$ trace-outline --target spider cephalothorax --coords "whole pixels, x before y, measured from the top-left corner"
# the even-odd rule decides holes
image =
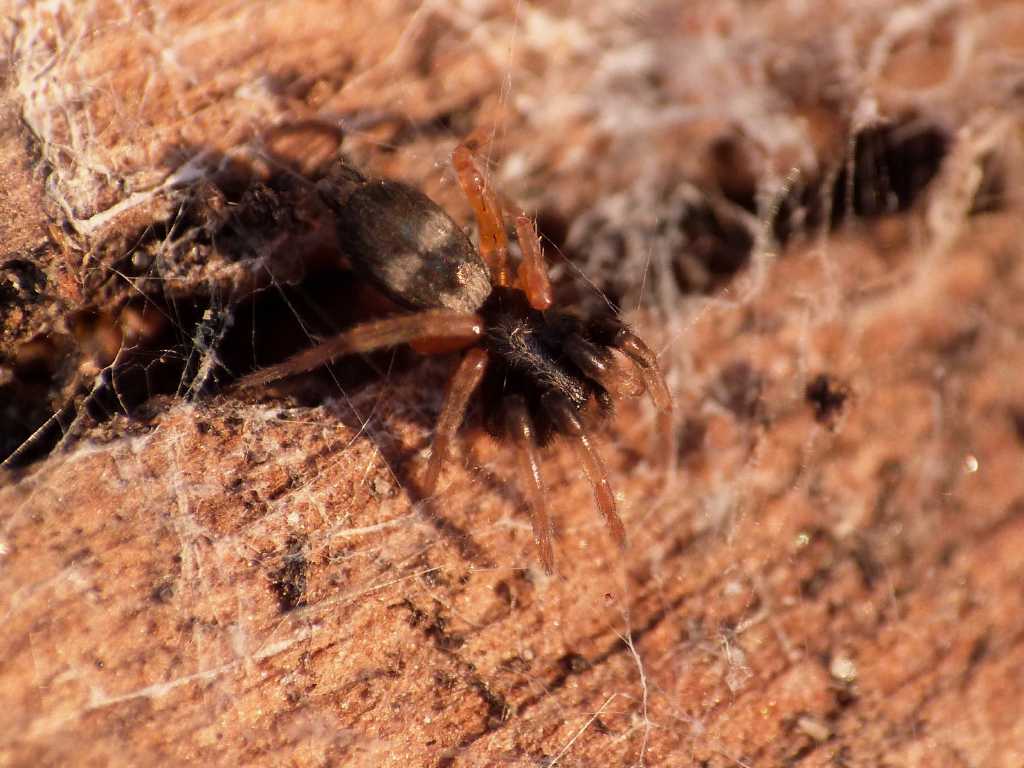
[[[503,436],[504,428],[500,418],[502,398],[515,393],[524,399],[535,426],[537,443],[543,447],[558,430],[546,405],[556,398],[577,411],[582,411],[593,402],[603,414],[610,412],[613,405],[612,395],[601,382],[595,366],[615,366],[616,361],[608,349],[615,334],[625,328],[612,314],[588,320],[553,310],[540,311],[530,307],[521,291],[496,287],[478,313],[484,320],[485,343],[490,354],[488,368],[481,385],[486,425],[494,435]],[[643,384],[623,370],[619,375],[631,394],[643,393]]]
[[[611,312],[585,318],[551,309],[552,295],[534,222],[523,211],[513,213],[521,260],[514,275],[509,265],[505,216],[507,209],[487,185],[467,141],[453,152],[453,165],[478,221],[479,253],[462,229],[436,204],[417,190],[397,182],[369,180],[342,162],[318,186],[321,196],[334,213],[339,239],[353,267],[409,313],[361,324],[281,363],[246,375],[239,384],[249,387],[315,368],[339,356],[408,343],[421,352],[467,349],[449,382],[421,489],[432,496],[451,443],[475,391],[480,390],[484,422],[491,433],[514,442],[543,568],[553,571],[552,534],[537,448],[558,434],[571,441],[595,493],[595,500],[618,543],[625,544],[625,533],[605,471],[585,426],[584,412],[609,413],[615,398],[640,395],[646,390],[660,412],[660,429],[670,444],[672,401],[652,351]]]

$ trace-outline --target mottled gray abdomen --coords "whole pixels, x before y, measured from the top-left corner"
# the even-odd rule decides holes
[[[486,300],[492,289],[489,271],[467,236],[443,209],[423,194],[403,184],[387,181],[367,181],[340,195],[341,199],[331,199],[329,186],[321,186],[320,191],[335,213],[339,243],[355,269],[364,275],[394,300],[409,307],[422,309],[443,308],[469,313],[475,312]]]

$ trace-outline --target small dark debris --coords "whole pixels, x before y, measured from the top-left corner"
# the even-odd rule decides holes
[[[831,567],[824,566],[816,569],[810,576],[800,581],[799,588],[801,597],[808,600],[814,600],[830,582],[833,572]]]
[[[429,569],[424,571],[420,577],[424,584],[430,587],[446,587],[450,586],[450,582],[441,569]],[[424,560],[424,565],[429,565],[428,561]]]
[[[939,355],[946,359],[950,367],[958,367],[964,365],[977,348],[981,333],[981,329],[975,325],[961,331],[948,338],[944,339],[936,348]]]
[[[835,701],[840,709],[847,709],[851,707],[857,702],[859,698],[855,691],[852,687],[848,687],[844,686],[835,690],[834,693]]]
[[[1024,406],[1011,408],[1010,413],[1010,418],[1014,428],[1015,434],[1019,442],[1024,446]]]
[[[712,385],[711,396],[741,420],[753,420],[761,414],[761,394],[763,387],[763,377],[745,361],[738,361],[727,366]]]
[[[174,585],[172,581],[164,581],[154,587],[150,594],[151,601],[161,604],[168,604],[174,595]]]
[[[431,625],[426,629],[426,633],[434,642],[437,648],[443,651],[451,652],[459,649],[465,644],[465,640],[460,634],[450,634],[447,629],[447,621],[442,615],[436,615]]]
[[[516,673],[527,673],[531,668],[531,663],[521,656],[517,655],[502,660],[499,665],[499,668],[505,671]]]
[[[680,290],[684,293],[709,293],[725,284],[748,263],[754,242],[752,234],[739,222],[729,219],[709,205],[688,210],[686,217],[675,224],[685,234],[687,244],[673,263],[673,268]]]
[[[953,558],[959,547],[958,542],[952,541],[946,543],[940,550],[936,558],[936,561],[941,567],[946,568],[952,564]]]
[[[990,649],[990,636],[986,634],[978,638],[973,645],[967,662],[968,666],[972,667],[978,664],[988,653]]]
[[[677,457],[681,459],[691,454],[697,453],[703,444],[707,431],[707,422],[696,418],[688,418],[678,432],[677,441]]]
[[[828,374],[822,373],[813,378],[805,387],[805,399],[813,407],[815,418],[819,423],[831,425],[841,412],[844,405],[849,396],[849,391],[847,387],[833,379]]]
[[[44,292],[48,290],[46,275],[38,266],[28,259],[12,258],[0,263],[0,323],[6,331],[7,313],[23,307],[27,304],[39,302]]]
[[[867,592],[873,591],[874,587],[883,574],[883,569],[881,564],[875,556],[869,541],[861,540],[849,553],[853,560],[861,577],[862,584]]]
[[[757,212],[757,175],[754,169],[754,163],[748,144],[735,135],[723,135],[712,142],[709,148],[708,164],[714,180],[725,197],[743,209],[753,212]]]
[[[406,598],[399,602],[388,606],[390,608],[403,608],[409,611],[409,616],[407,620],[408,626],[414,628],[420,626],[427,618],[426,613],[415,605],[410,599]]]
[[[465,640],[461,635],[447,632],[447,620],[441,613],[440,606],[435,605],[433,618],[409,599],[404,600],[389,607],[398,608],[403,608],[409,611],[408,623],[410,627],[421,628],[426,636],[431,639],[439,650],[446,652],[451,652],[459,649],[465,644]]]
[[[434,683],[437,688],[449,691],[454,691],[457,685],[457,680],[454,676],[442,671],[438,671],[434,673]]]
[[[494,590],[495,594],[502,603],[507,607],[511,607],[514,599],[514,593],[506,581],[500,581],[495,585]]]
[[[588,670],[591,668],[591,664],[586,658],[579,654],[570,652],[561,657],[558,661],[559,666],[561,667],[566,675],[575,674],[579,674]]]
[[[297,537],[293,537],[288,540],[287,547],[281,567],[270,575],[270,586],[277,598],[280,612],[284,613],[306,604],[306,593],[307,581],[306,576],[308,564],[304,554],[304,541]]]
[[[469,681],[471,686],[477,690],[488,710],[487,730],[493,730],[509,717],[511,710],[507,700],[500,694],[496,693],[482,680],[476,679]]]

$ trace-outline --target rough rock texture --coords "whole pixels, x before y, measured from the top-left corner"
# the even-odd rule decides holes
[[[0,117],[0,449],[11,457],[0,484],[0,757],[2,765],[707,766],[1021,766],[1024,757],[1024,236],[1022,186],[1024,9],[1012,2],[664,3],[529,4],[525,3],[26,3],[5,17]],[[677,403],[678,455],[668,471],[657,454],[648,404],[625,403],[599,440],[631,538],[624,554],[609,539],[570,451],[557,444],[544,452],[560,574],[547,578],[539,568],[508,448],[468,427],[435,499],[414,494],[451,361],[383,354],[243,397],[229,390],[230,378],[372,311],[305,184],[339,147],[369,172],[415,184],[469,223],[445,162],[453,145],[477,128],[495,129],[492,177],[504,192],[538,212],[563,298],[584,303],[596,297],[573,267],[623,305],[665,364]]]

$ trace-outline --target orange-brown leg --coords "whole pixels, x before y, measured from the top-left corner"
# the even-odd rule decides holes
[[[551,523],[547,511],[545,490],[540,470],[540,463],[533,425],[528,412],[525,401],[521,396],[513,395],[504,400],[506,430],[516,444],[519,474],[524,486],[530,510],[534,538],[538,548],[542,565],[546,573],[552,574],[554,570]]]
[[[598,382],[614,397],[637,397],[643,393],[645,388],[643,380],[636,372],[636,366],[631,364],[621,365],[612,353],[605,351],[574,333],[566,342],[565,349],[570,359],[590,378]]]
[[[524,213],[516,215],[517,240],[523,257],[517,271],[518,286],[526,295],[531,307],[542,311],[548,309],[553,301],[552,291],[543,255],[540,239],[537,233],[533,220]]]
[[[633,361],[642,376],[648,392],[658,412],[658,431],[662,438],[665,460],[671,466],[674,462],[674,457],[676,448],[674,430],[672,418],[673,404],[672,398],[657,362],[657,356],[638,336],[626,330],[621,330],[612,345],[619,349]]]
[[[481,257],[491,270],[493,283],[501,288],[511,286],[511,274],[508,262],[508,240],[497,197],[487,183],[473,156],[473,145],[476,143],[471,140],[457,146],[452,155],[452,162],[461,187],[473,210],[478,224],[480,244],[479,248]]]
[[[470,341],[481,338],[484,324],[479,316],[445,310],[428,310],[360,324],[311,348],[297,354],[279,364],[257,370],[240,379],[236,385],[241,388],[251,388],[295,374],[309,371],[343,355],[366,352],[424,339],[450,338]]]
[[[592,486],[596,502],[615,541],[624,549],[626,543],[626,533],[621,519],[617,513],[615,501],[603,463],[593,446],[580,418],[569,402],[559,395],[546,395],[543,399],[544,406],[562,433],[569,437],[586,474]]]
[[[479,384],[485,371],[488,359],[487,353],[483,349],[475,348],[467,352],[449,381],[443,406],[436,425],[431,454],[422,485],[423,495],[430,496],[435,492],[441,468],[449,452],[451,441],[462,421],[471,396]]]
[[[475,213],[480,233],[480,255],[491,269],[494,284],[503,287],[514,285],[508,261],[508,242],[504,221],[505,215],[514,215],[516,232],[522,255],[522,260],[516,272],[516,286],[526,293],[530,306],[543,311],[551,306],[553,298],[540,241],[532,219],[524,212],[500,197],[488,184],[474,158],[479,139],[475,133],[453,151],[452,162],[461,186]]]

